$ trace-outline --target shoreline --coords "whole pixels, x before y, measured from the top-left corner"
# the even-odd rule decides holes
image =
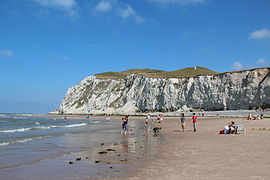
[[[268,110],[268,109],[264,111],[260,110],[236,110],[216,111],[195,111],[189,112],[191,111],[185,112],[159,112],[140,113],[128,114],[108,114],[109,117],[120,117],[128,115],[128,116],[133,117],[146,117],[149,113],[152,117],[156,118],[158,114],[163,114],[164,117],[179,117],[181,113],[186,113],[184,114],[188,117],[192,116],[193,113],[196,113],[196,115],[207,117],[222,117],[227,118],[225,117],[232,118],[242,117],[241,118],[247,117],[248,113],[250,113],[256,116],[258,116],[263,113],[264,117],[270,117],[270,110]],[[85,118],[87,116],[98,118],[100,118],[105,117],[106,113],[102,114],[66,114],[48,113],[49,116],[62,117],[66,116],[71,117]]]

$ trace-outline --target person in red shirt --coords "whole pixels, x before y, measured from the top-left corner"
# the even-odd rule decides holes
[[[192,120],[193,124],[194,132],[196,132],[197,122],[198,124],[197,115],[196,117],[195,113],[193,113]]]

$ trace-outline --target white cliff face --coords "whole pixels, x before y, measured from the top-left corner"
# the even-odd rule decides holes
[[[64,99],[61,104],[60,109],[65,113],[88,113],[99,114],[103,113],[114,114],[129,114],[138,112],[153,111],[173,111],[193,109],[216,110],[224,110],[249,109],[259,107],[270,107],[270,68],[262,68],[258,69],[236,72],[223,73],[218,75],[200,76],[190,78],[170,79],[150,78],[139,75],[131,75],[124,79],[98,79],[94,76],[87,77],[81,81],[78,85],[69,88]]]

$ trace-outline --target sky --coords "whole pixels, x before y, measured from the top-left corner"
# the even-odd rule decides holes
[[[93,74],[111,71],[121,71],[129,69],[144,68],[158,69],[168,71],[176,70],[188,67],[201,66],[220,72],[270,66],[270,0],[264,0],[132,0],[0,0],[0,113],[47,113],[58,108],[68,88],[75,85],[84,78]]]

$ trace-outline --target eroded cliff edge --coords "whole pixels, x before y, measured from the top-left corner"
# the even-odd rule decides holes
[[[168,79],[156,78],[151,78],[134,74],[122,79],[99,79],[94,76],[87,77],[78,84],[69,88],[60,106],[60,111],[64,113],[72,113],[74,114],[83,113],[102,114],[100,113],[117,114],[129,114],[139,112],[148,112],[174,111],[194,109],[215,110],[225,110],[250,109],[259,107],[270,108],[270,68],[258,68],[256,69],[233,72],[222,73],[215,75],[198,76],[187,78],[172,78]]]

